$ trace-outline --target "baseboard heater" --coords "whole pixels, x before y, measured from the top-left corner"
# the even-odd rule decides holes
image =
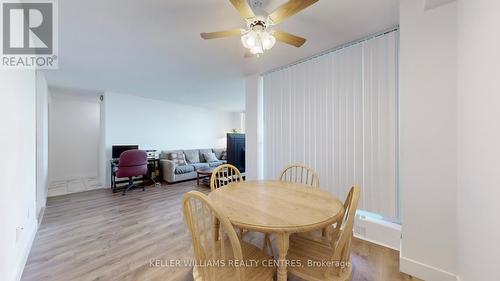
[[[399,251],[400,250],[401,230],[401,225],[383,220],[383,219],[367,215],[358,212],[355,219],[354,234],[355,237],[364,240],[386,247]]]

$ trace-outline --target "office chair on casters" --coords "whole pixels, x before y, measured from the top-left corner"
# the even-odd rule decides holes
[[[119,156],[118,168],[116,172],[116,176],[120,178],[127,177],[129,178],[129,183],[127,187],[123,190],[123,195],[125,195],[127,191],[134,187],[133,181],[133,177],[140,176],[145,176],[147,173],[147,153],[142,150],[129,150],[124,152]],[[143,185],[143,191],[146,189]]]

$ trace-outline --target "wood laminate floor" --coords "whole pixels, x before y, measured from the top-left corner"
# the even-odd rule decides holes
[[[205,187],[196,187],[195,180],[178,184],[147,188],[145,192],[140,189],[131,190],[126,196],[101,189],[49,198],[43,221],[38,231],[22,277],[22,281],[84,281],[91,280],[170,281],[193,280],[190,266],[169,266],[169,261],[188,261],[193,257],[190,237],[183,221],[180,205],[182,195],[191,190],[197,190],[208,193],[209,189]],[[353,250],[353,281],[384,281],[419,280],[399,272],[399,252],[359,240],[355,240]],[[256,243],[260,242],[261,236],[249,234],[245,239]],[[298,278],[290,276],[289,280],[298,281]]]

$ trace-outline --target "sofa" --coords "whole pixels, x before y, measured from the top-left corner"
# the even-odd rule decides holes
[[[196,179],[197,175],[196,171],[202,169],[213,168],[226,163],[226,149],[220,148],[211,148],[207,149],[176,150],[161,151],[160,155],[160,167],[163,180],[169,184],[187,180]],[[209,153],[214,153],[216,158],[211,161],[207,161],[204,156]]]

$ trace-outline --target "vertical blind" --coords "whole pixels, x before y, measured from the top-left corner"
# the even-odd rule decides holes
[[[282,169],[289,163],[300,163],[310,166],[319,173],[321,187],[344,199],[353,184],[361,187],[360,209],[380,214],[389,218],[397,218],[397,180],[396,176],[397,140],[397,31],[393,31],[330,53],[264,75],[264,170],[266,179],[276,179]]]

